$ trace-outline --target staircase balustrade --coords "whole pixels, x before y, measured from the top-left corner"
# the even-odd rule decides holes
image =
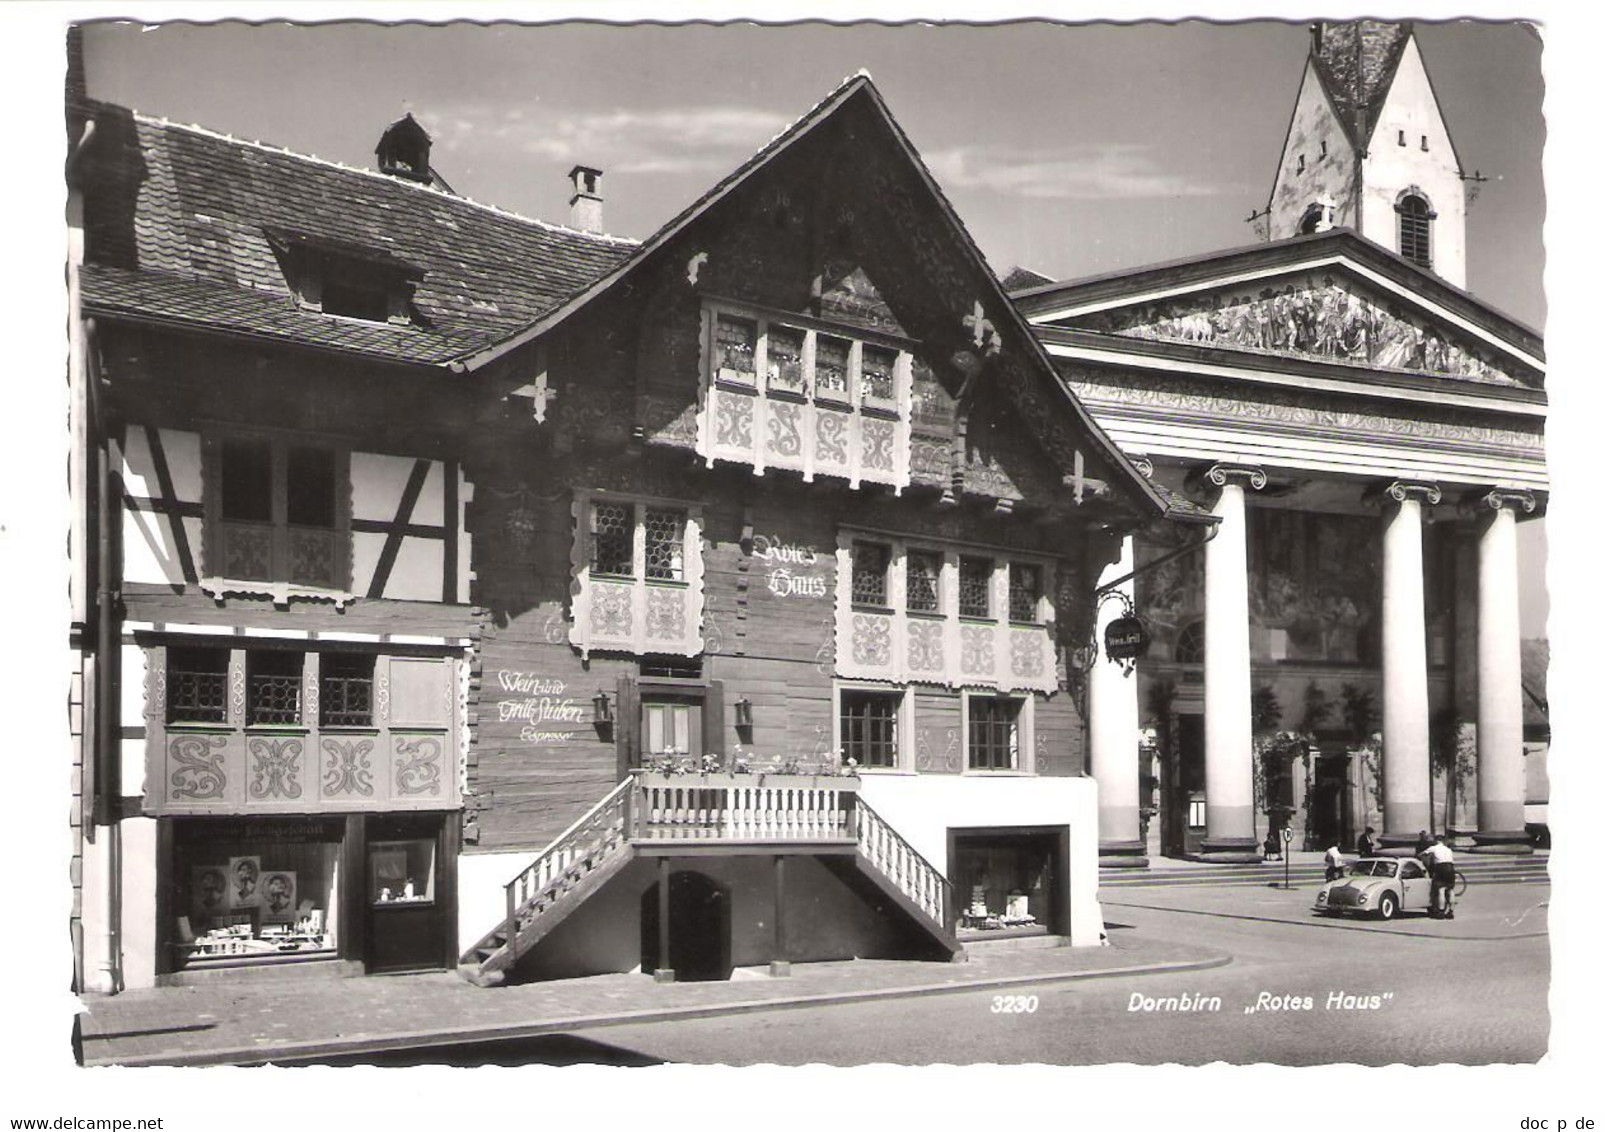
[[[474,949],[483,965],[493,953],[506,951],[496,962],[503,967],[519,957],[520,934],[594,871],[618,853],[628,853],[632,844],[708,840],[743,843],[807,842],[849,844],[921,912],[948,933],[953,932],[951,886],[946,878],[860,797],[857,778],[714,774],[671,776],[636,770],[562,833],[505,887],[505,920],[500,932],[487,937]]]
[[[950,933],[954,927],[950,915],[952,906],[951,885],[945,876],[916,850],[870,806],[860,796],[855,808],[857,842],[860,853],[879,870],[923,912]]]

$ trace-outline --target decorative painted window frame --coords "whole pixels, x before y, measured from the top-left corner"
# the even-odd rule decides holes
[[[1055,619],[1056,570],[1052,558],[993,547],[944,542],[874,531],[843,528],[838,532],[835,643],[835,674],[841,678],[938,685],[953,688],[968,686],[994,688],[1001,692],[1036,691],[1051,694],[1058,690]],[[888,581],[889,609],[858,608],[851,602],[852,548],[856,540],[891,546],[891,576]],[[993,560],[991,589],[993,617],[987,619],[961,618],[958,613],[958,562],[966,554]],[[941,555],[938,614],[920,614],[907,612],[906,562],[910,549]],[[1016,623],[1007,618],[1009,563],[1033,564],[1040,570],[1039,617],[1035,623]]]
[[[832,688],[832,746],[838,757],[843,754],[844,748],[841,724],[842,692],[847,691],[865,691],[888,694],[899,694],[902,698],[897,713],[898,742],[897,761],[895,767],[879,767],[859,766],[856,771],[861,775],[904,775],[916,773],[916,691],[912,685],[902,685],[863,680],[835,679]]]
[[[592,651],[620,652],[639,656],[653,653],[691,657],[704,651],[703,628],[704,594],[703,507],[685,501],[598,490],[576,491],[572,507],[573,535],[571,546],[571,619],[568,639],[587,660]],[[594,503],[613,503],[633,507],[633,578],[591,578],[591,509]],[[647,508],[671,509],[685,512],[683,581],[648,580],[645,576],[646,533],[644,519]],[[598,631],[597,617],[603,610],[602,601],[610,602],[612,615],[628,612],[624,632]],[[682,630],[677,634],[658,634],[652,630],[662,617],[675,612],[669,606],[676,605]],[[669,593],[683,594],[678,604],[653,595]]]
[[[351,450],[348,445],[320,436],[255,429],[202,432],[202,494],[203,506],[201,587],[212,596],[272,596],[277,604],[286,604],[292,595],[315,600],[321,596],[343,607],[350,600],[353,568]],[[222,573],[224,522],[222,511],[223,487],[223,445],[230,440],[267,442],[271,450],[273,519],[266,525],[272,532],[273,577],[265,579],[240,579]],[[290,581],[288,574],[288,544],[290,528],[286,516],[288,485],[288,450],[291,446],[323,449],[334,457],[335,515],[334,539],[334,585],[328,587]]]
[[[807,483],[820,474],[845,478],[855,490],[863,482],[890,484],[898,494],[909,484],[913,401],[913,342],[892,335],[832,323],[802,315],[711,299],[703,307],[700,336],[702,365],[696,449],[710,467],[720,460],[748,465],[757,476],[774,467],[798,471]],[[767,373],[768,330],[776,324],[804,334],[802,361],[805,391],[801,396],[786,390],[770,391]],[[753,379],[750,383],[717,368],[715,327],[720,314],[742,319],[756,324]],[[820,335],[846,340],[850,345],[847,399],[817,398],[813,391],[817,340]],[[895,351],[893,399],[867,402],[863,391],[862,360],[865,345]],[[818,436],[819,422],[835,417],[845,418],[844,457],[840,462],[823,458]],[[891,467],[877,468],[864,464],[866,430],[883,427],[889,431]],[[785,431],[783,420],[793,414],[800,452],[791,456],[775,449],[774,443]],[[725,442],[717,432],[723,405],[732,406],[733,436],[741,437],[744,443]],[[734,408],[750,402],[744,414]],[[781,406],[796,406],[795,414]]]
[[[1024,777],[1036,775],[1035,740],[1035,722],[1034,718],[1037,695],[1030,693],[1007,693],[992,689],[979,689],[965,688],[961,694],[961,774],[978,777]],[[1022,704],[1018,724],[1019,766],[1009,769],[974,768],[970,764],[970,700],[978,698],[1004,698],[1018,701]]]

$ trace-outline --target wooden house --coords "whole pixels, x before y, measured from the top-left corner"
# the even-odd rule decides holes
[[[535,223],[457,196],[429,163],[429,136],[409,116],[384,134],[377,172],[349,168],[84,101],[73,106],[76,326],[74,369],[80,613],[74,641],[84,678],[82,916],[85,983],[102,989],[273,967],[392,970],[457,964],[478,983],[640,968],[666,978],[722,977],[734,967],[864,955],[954,957],[968,941],[1024,931],[1097,944],[1098,796],[1086,762],[1085,677],[1096,660],[1097,582],[1131,532],[1209,516],[1135,470],[1082,408],[1007,297],[867,75],[850,79],[642,244],[600,235],[599,171],[574,169],[574,227]]]

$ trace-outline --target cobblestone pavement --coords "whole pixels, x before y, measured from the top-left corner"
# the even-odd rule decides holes
[[[242,983],[132,991],[111,998],[89,999],[81,1023],[82,1060],[87,1064],[216,1064],[348,1056],[354,1052],[520,1038],[554,1032],[574,1032],[630,1019],[775,1009],[802,1001],[881,1001],[921,993],[1111,975],[1145,969],[1191,968],[1230,961],[1223,951],[1146,936],[1127,936],[1108,947],[1002,950],[958,964],[864,960],[795,965],[792,977],[775,979],[754,971],[742,971],[730,982],[657,985],[649,976],[623,974],[490,989],[472,988],[451,973],[353,979]]]
[[[1104,903],[1113,939],[1152,937],[1179,939],[1232,953],[1232,965],[1208,970],[1032,988],[1037,1008],[1029,1013],[997,1013],[994,993],[969,993],[911,1000],[890,1013],[852,1004],[761,1016],[614,1027],[594,1035],[608,1043],[607,1057],[689,1062],[805,1064],[1039,1062],[1077,1065],[1119,1063],[1407,1064],[1529,1062],[1542,1058],[1548,1044],[1548,938],[1515,932],[1490,938],[1495,925],[1541,926],[1547,891],[1532,885],[1491,885],[1478,890],[1455,921],[1424,921],[1433,934],[1364,923],[1347,928],[1321,920],[1315,928],[1288,916],[1252,918],[1259,892],[1212,889],[1219,913]],[[1184,1001],[1204,1009],[1143,1010],[1143,999]],[[539,1058],[544,1051],[507,1049],[502,1059]],[[1278,895],[1308,902],[1313,890]],[[1200,894],[1184,891],[1177,901],[1197,902]]]

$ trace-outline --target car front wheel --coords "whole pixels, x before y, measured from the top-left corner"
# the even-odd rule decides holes
[[[1377,914],[1380,919],[1385,921],[1394,919],[1399,907],[1397,898],[1392,892],[1384,892],[1380,898],[1377,909]]]

